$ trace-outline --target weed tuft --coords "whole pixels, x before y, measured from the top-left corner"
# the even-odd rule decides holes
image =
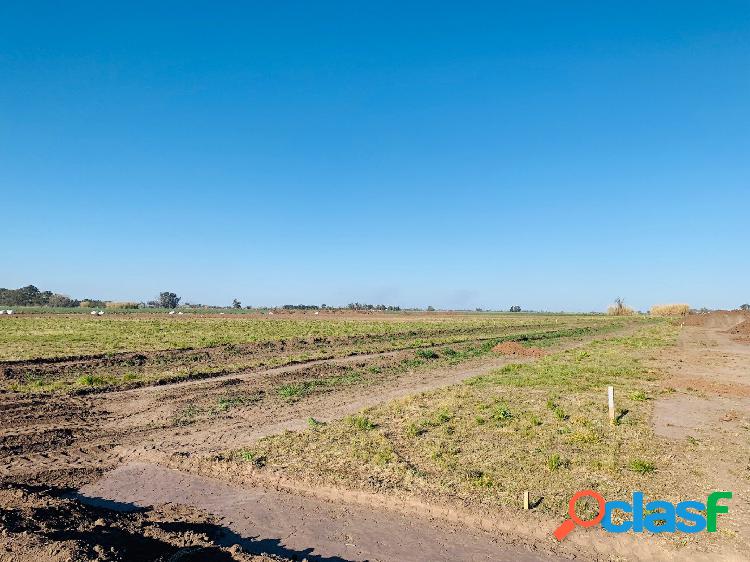
[[[363,431],[368,431],[373,429],[377,427],[370,419],[365,416],[361,415],[354,415],[347,418],[348,423],[353,427],[358,430]]]
[[[631,471],[644,475],[650,473],[654,472],[656,469],[654,462],[647,461],[640,459],[631,460],[628,466]]]

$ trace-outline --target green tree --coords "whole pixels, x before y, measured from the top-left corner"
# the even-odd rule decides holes
[[[171,292],[161,292],[157,301],[160,307],[165,308],[169,308],[173,309],[177,307],[181,299],[175,293]]]

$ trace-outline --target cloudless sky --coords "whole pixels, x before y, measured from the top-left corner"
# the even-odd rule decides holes
[[[0,286],[12,288],[28,284],[78,297],[144,301],[171,289],[188,301],[228,305],[235,296],[246,304],[379,302],[411,306],[601,310],[617,296],[639,309],[660,302],[687,302],[696,307],[736,307],[750,298],[750,2],[355,2],[1,2],[0,15]]]

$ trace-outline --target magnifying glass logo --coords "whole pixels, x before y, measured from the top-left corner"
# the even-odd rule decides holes
[[[570,519],[566,519],[553,533],[556,538],[561,541],[575,528],[576,524],[585,527],[590,527],[599,524],[603,518],[605,513],[605,500],[600,494],[592,490],[582,490],[573,495],[569,502],[569,513]],[[599,506],[599,512],[592,520],[583,520],[578,517],[575,511],[576,504],[581,498],[589,496],[595,499]]]

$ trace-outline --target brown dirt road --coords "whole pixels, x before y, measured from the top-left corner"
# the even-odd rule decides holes
[[[197,505],[218,518],[220,523],[239,539],[239,543],[247,552],[265,552],[295,559],[305,558],[311,561],[398,561],[402,562],[471,560],[476,561],[505,561],[560,560],[556,556],[536,550],[509,536],[497,536],[440,521],[357,505],[340,504],[261,487],[241,488],[216,480],[173,470],[150,464],[133,463],[118,468],[97,482],[83,487],[80,491],[83,501],[94,504],[114,501],[139,506],[166,504]]]
[[[653,422],[656,434],[675,440],[688,440],[696,477],[703,480],[708,491],[725,490],[734,492],[727,524],[727,532],[736,534],[741,544],[750,552],[750,345],[736,341],[731,326],[744,320],[742,314],[731,314],[707,318],[702,323],[695,320],[682,329],[677,347],[661,354],[658,360],[671,376],[662,383],[666,391],[655,403]]]

